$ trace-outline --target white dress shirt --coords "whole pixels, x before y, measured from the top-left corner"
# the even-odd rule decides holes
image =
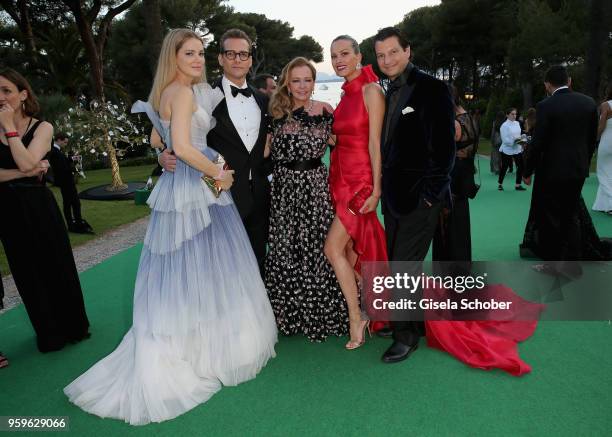
[[[227,78],[223,76],[222,81],[222,85],[226,100],[230,118],[247,150],[251,152],[258,138],[261,119],[261,111],[254,97],[255,96],[247,97],[239,93],[233,98],[230,86],[232,85],[238,88],[247,88],[246,80],[242,86],[235,85]]]
[[[558,91],[564,89],[569,89],[569,86],[565,85],[567,86],[562,86],[554,90],[551,95],[553,95]]]
[[[500,133],[502,144],[499,151],[507,155],[513,155],[518,154],[522,152],[522,148],[520,144],[514,142],[521,137],[521,129],[520,125],[518,121],[513,121],[507,120],[500,126]]]

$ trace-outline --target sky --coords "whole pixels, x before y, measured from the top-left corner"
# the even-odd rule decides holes
[[[332,40],[337,36],[343,34],[348,34],[360,42],[364,39],[375,34],[378,29],[399,23],[407,12],[423,6],[429,6],[439,4],[439,0],[306,0],[302,1],[290,0],[228,0],[226,4],[233,7],[237,12],[251,12],[263,14],[270,19],[276,19],[288,22],[294,27],[294,37],[298,38],[303,35],[310,35],[323,47],[324,61],[316,65],[318,72],[334,73],[329,58],[329,48]]]

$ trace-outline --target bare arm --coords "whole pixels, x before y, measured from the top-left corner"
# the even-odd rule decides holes
[[[597,139],[599,140],[606,126],[607,120],[609,118],[610,108],[609,104],[607,102],[603,102],[600,108],[600,114],[597,132]]]
[[[0,182],[5,182],[20,178],[25,176],[26,175],[22,172],[16,169],[0,169]]]
[[[31,170],[27,172],[23,172],[17,169],[0,169],[0,182],[5,182],[26,177],[36,177],[41,176],[46,173],[49,167],[48,161],[42,160]]]
[[[381,167],[382,164],[380,146],[380,141],[385,109],[385,101],[380,85],[372,83],[367,85],[364,89],[364,100],[368,112],[369,122],[369,131],[368,146],[372,170],[373,186],[373,191],[371,197],[365,202],[363,207],[360,212],[365,213],[375,210],[379,199],[381,195],[381,176],[382,172]]]
[[[192,167],[211,177],[217,178],[220,172],[219,167],[207,158],[191,144],[191,119],[193,111],[193,96],[191,90],[185,87],[181,87],[177,91],[173,98],[170,106],[171,110],[171,131],[173,150],[177,157]],[[220,182],[223,189],[229,189],[233,181],[233,170],[227,170]]]
[[[330,114],[333,114],[334,111],[332,107],[329,103],[323,102],[322,103],[322,113],[326,111],[327,112]]]
[[[20,137],[15,137],[7,138],[7,142],[10,148],[11,154],[19,169],[25,172],[35,168],[38,164],[50,150],[53,133],[53,127],[48,122],[44,122],[35,130],[32,141],[26,149]],[[0,124],[5,132],[12,132],[17,131],[14,121],[14,110],[8,105],[4,105],[0,110]]]
[[[462,134],[461,127],[460,123],[456,120],[455,121],[455,140],[456,142],[461,140]]]
[[[161,138],[161,137],[155,128],[152,128],[151,134],[150,135],[150,139],[151,147],[157,149],[162,149],[164,146],[164,144]]]

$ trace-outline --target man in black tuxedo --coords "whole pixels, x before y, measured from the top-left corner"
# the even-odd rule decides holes
[[[532,195],[532,205],[535,223],[538,233],[539,256],[546,260],[571,261],[581,259],[581,242],[580,231],[573,224],[573,217],[576,213],[585,179],[589,174],[590,161],[596,145],[598,116],[596,104],[592,98],[570,90],[571,80],[565,67],[561,66],[553,66],[546,72],[544,84],[549,97],[538,103],[536,110],[536,124],[531,144],[527,150],[523,179],[526,184],[530,186],[532,175],[535,171],[536,179]]]
[[[270,183],[267,176],[271,173],[270,159],[264,159],[264,150],[266,141],[268,117],[267,113],[268,97],[258,91],[247,83],[246,79],[252,63],[252,42],[246,33],[238,29],[230,29],[223,34],[220,39],[221,52],[218,57],[219,63],[223,69],[223,76],[213,84],[213,88],[223,93],[223,97],[212,113],[216,120],[216,126],[207,134],[207,145],[222,155],[230,168],[234,170],[234,183],[231,188],[231,193],[248,235],[262,273],[268,234],[270,202]],[[177,159],[166,151],[160,155],[160,162],[165,169],[172,171]]]
[[[410,45],[398,28],[382,28],[374,38],[377,62],[380,69],[391,81],[386,93],[387,104],[381,142],[382,154],[382,200],[389,261],[422,261],[428,252],[438,221],[442,203],[449,195],[450,174],[455,155],[453,103],[448,86],[443,82],[418,70],[410,61]],[[387,363],[399,362],[407,358],[418,346],[420,336],[424,331],[423,321],[393,321],[391,325],[394,342],[384,354],[382,360]],[[417,276],[421,271],[409,272]]]
[[[60,188],[62,196],[63,207],[63,211],[69,231],[77,233],[92,233],[93,231],[90,225],[82,218],[81,205],[74,179],[72,163],[62,150],[68,143],[68,138],[66,134],[59,132],[55,136],[54,142],[48,155],[48,159],[53,173],[53,183]]]

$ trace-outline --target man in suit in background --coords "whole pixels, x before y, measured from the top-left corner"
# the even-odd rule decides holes
[[[53,173],[53,183],[60,188],[62,196],[63,207],[63,211],[69,231],[77,233],[92,233],[94,229],[82,218],[81,209],[81,205],[74,179],[72,163],[62,150],[68,143],[68,138],[66,134],[58,132],[55,136],[53,145],[48,155],[48,159]]]
[[[271,98],[273,93],[277,90],[277,85],[272,75],[264,73],[257,75],[253,81],[253,84],[258,91],[266,95]]]
[[[267,111],[269,101],[268,97],[247,84],[246,79],[252,64],[252,42],[246,33],[238,29],[230,29],[221,36],[219,62],[223,69],[223,76],[213,84],[213,88],[223,94],[221,101],[214,109],[212,114],[216,120],[216,125],[207,135],[207,145],[220,153],[234,173],[234,183],[231,188],[231,194],[243,222],[262,273],[268,234],[270,202],[270,183],[267,176],[271,173],[270,159],[264,159],[264,148],[266,143],[268,118]],[[177,159],[166,150],[160,156],[160,163],[166,170],[173,171]]]
[[[524,181],[528,186],[535,171],[536,177],[532,195],[532,205],[539,241],[542,252],[538,254],[545,260],[571,261],[581,259],[581,241],[580,230],[573,226],[573,217],[576,213],[585,179],[589,174],[590,161],[596,145],[597,125],[598,121],[597,106],[592,98],[570,90],[571,80],[565,67],[561,66],[553,66],[546,73],[544,83],[546,90],[550,96],[537,104],[535,131],[525,159]],[[556,265],[556,270],[564,270]],[[574,265],[573,272],[579,266]]]
[[[428,251],[437,225],[442,204],[449,196],[450,174],[455,158],[455,124],[453,103],[448,86],[443,82],[418,70],[410,61],[410,47],[407,40],[397,28],[382,28],[374,37],[376,57],[379,68],[391,81],[386,94],[387,105],[381,142],[382,154],[382,200],[389,261],[423,261]],[[420,336],[424,331],[423,321],[391,321],[394,342],[383,355],[382,360],[387,363],[399,362],[407,358],[418,346]],[[420,271],[411,271],[411,275],[420,275]]]

